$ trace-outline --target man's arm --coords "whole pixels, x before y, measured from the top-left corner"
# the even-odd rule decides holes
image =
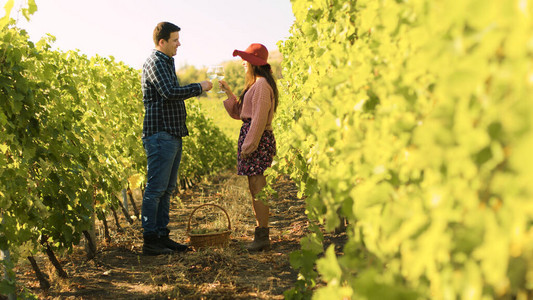
[[[200,95],[202,92],[202,85],[199,83],[195,83],[184,86],[178,86],[177,82],[173,78],[168,67],[166,67],[162,61],[154,61],[152,67],[147,69],[147,77],[149,80],[155,87],[158,93],[166,100],[184,100],[196,96]]]

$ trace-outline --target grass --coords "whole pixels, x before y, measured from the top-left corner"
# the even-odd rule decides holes
[[[205,115],[213,121],[215,125],[219,127],[222,131],[230,140],[235,141],[235,147],[236,145],[242,123],[241,121],[231,118],[226,111],[222,102],[226,99],[226,96],[222,94],[216,94],[215,92],[207,93],[207,97],[201,97],[194,100],[191,99],[190,101],[197,101]]]

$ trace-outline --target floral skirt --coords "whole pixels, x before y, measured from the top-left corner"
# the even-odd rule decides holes
[[[245,120],[241,128],[238,143],[237,174],[249,176],[261,174],[272,164],[273,158],[276,154],[276,142],[272,131],[264,130],[257,149],[253,152],[245,159],[241,159],[241,151],[242,145],[250,127],[250,122]]]

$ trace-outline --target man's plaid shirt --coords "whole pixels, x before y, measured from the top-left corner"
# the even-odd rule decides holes
[[[175,71],[174,59],[155,49],[143,65],[142,80],[143,101],[145,109],[145,115],[143,125],[143,137],[147,137],[153,134],[161,131],[165,131],[172,135],[179,137],[188,136],[188,131],[186,124],[186,110],[184,100],[202,94],[202,89],[200,84],[196,83],[185,86],[180,86]]]

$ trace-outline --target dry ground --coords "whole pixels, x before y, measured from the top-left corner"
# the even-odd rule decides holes
[[[72,254],[61,257],[62,265],[70,277],[66,279],[58,278],[49,263],[41,256],[37,257],[38,262],[49,278],[52,286],[48,291],[42,291],[28,263],[23,263],[16,268],[17,280],[41,299],[283,299],[283,292],[293,287],[297,277],[297,271],[290,266],[289,255],[292,251],[299,249],[299,241],[307,232],[307,222],[304,200],[297,197],[297,190],[293,183],[283,178],[278,179],[274,187],[278,192],[278,197],[271,202],[271,230],[272,250],[259,253],[248,253],[243,247],[252,240],[255,223],[248,194],[246,178],[228,172],[180,192],[172,202],[170,223],[171,237],[181,242],[188,242],[187,231],[188,220],[191,216],[191,228],[216,227],[228,226],[226,218],[221,210],[207,205],[190,216],[193,209],[204,203],[216,203],[223,207],[230,216],[232,231],[228,247],[216,248],[200,248],[188,253],[153,257],[142,256],[142,237],[140,223],[137,219],[132,226],[121,220],[122,230],[117,232],[112,215],[107,218],[111,228],[111,242],[106,243],[103,238],[103,229],[101,223],[97,221],[98,251],[96,257],[88,261],[82,247],[76,248]],[[345,234],[328,236],[329,242],[334,242],[341,248]],[[142,196],[139,191],[134,191],[134,198],[140,210]]]

